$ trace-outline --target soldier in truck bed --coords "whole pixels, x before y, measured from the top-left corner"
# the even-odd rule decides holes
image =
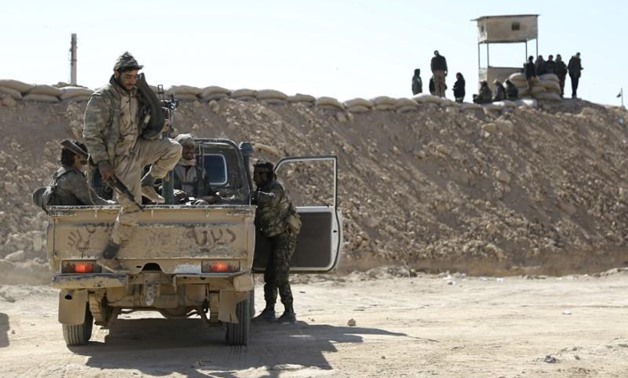
[[[64,146],[61,151],[60,160],[61,166],[54,174],[49,185],[51,189],[51,194],[43,207],[52,205],[71,206],[106,205],[116,203],[102,198],[89,186],[85,175],[82,170],[87,161],[87,149],[83,143],[76,141],[67,140],[63,142]],[[65,147],[66,145],[73,148]]]
[[[118,252],[132,236],[137,224],[140,210],[136,203],[140,203],[142,195],[156,203],[164,203],[164,198],[155,192],[154,184],[157,179],[162,179],[174,167],[181,156],[181,146],[171,139],[156,137],[146,132],[148,122],[151,117],[144,111],[150,103],[145,95],[141,95],[137,85],[140,78],[139,70],[143,68],[130,53],[124,52],[115,62],[112,75],[107,85],[95,91],[90,98],[85,109],[83,137],[90,153],[90,157],[96,165],[104,182],[120,182],[134,195],[135,201],[116,191],[116,198],[121,207],[108,242],[97,261],[103,268],[112,271],[121,271],[122,267],[117,259]],[[149,172],[142,177],[142,169],[150,164]]]
[[[296,317],[293,307],[293,298],[289,281],[290,259],[296,249],[297,239],[301,226],[301,221],[287,192],[281,183],[277,181],[272,163],[261,160],[254,165],[253,179],[257,188],[254,194],[254,201],[257,206],[255,224],[260,231],[271,242],[271,251],[264,274],[264,295],[266,307],[256,319],[275,321],[275,305],[278,292],[285,309],[284,313],[276,321],[280,323],[296,323]]]
[[[179,202],[187,203],[190,198],[192,198],[192,204],[201,205],[212,204],[217,202],[221,199],[211,187],[208,175],[204,169],[198,165],[195,157],[196,145],[194,138],[191,134],[179,134],[175,139],[182,147],[182,154],[181,158],[174,169],[174,182],[175,196]]]

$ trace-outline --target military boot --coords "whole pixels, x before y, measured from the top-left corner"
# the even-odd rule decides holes
[[[143,196],[144,196],[156,204],[160,204],[165,203],[165,199],[160,195],[156,192],[154,187],[156,179],[148,172],[141,180],[141,192]]]
[[[296,322],[296,314],[294,313],[293,306],[291,305],[285,305],[285,310],[283,314],[277,319],[277,323],[282,323],[295,324]]]
[[[105,247],[101,254],[97,260],[97,264],[103,268],[111,272],[120,272],[124,270],[116,256],[121,247],[120,245],[113,242],[114,241],[109,241]]]
[[[261,321],[274,322],[275,320],[275,314],[274,305],[273,307],[267,306],[260,314],[253,319],[255,321]]]

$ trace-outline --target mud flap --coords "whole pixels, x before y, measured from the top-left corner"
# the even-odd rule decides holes
[[[84,323],[85,319],[85,313],[87,306],[86,306],[88,299],[88,294],[87,290],[61,290],[59,294],[59,300],[58,319],[61,324],[70,325],[79,325]]]
[[[248,291],[241,292],[222,290],[220,293],[220,302],[218,314],[218,320],[225,323],[239,323],[236,313],[236,305],[243,300],[247,299],[249,294]]]

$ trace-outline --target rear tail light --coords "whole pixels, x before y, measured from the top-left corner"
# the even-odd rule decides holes
[[[62,266],[62,273],[75,274],[80,274],[99,273],[102,271],[101,267],[94,262],[86,261],[65,261]]]
[[[231,273],[239,271],[239,262],[235,261],[203,261],[201,265],[201,269],[203,273]]]

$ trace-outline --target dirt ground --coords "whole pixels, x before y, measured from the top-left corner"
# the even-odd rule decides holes
[[[56,316],[57,292],[46,286],[0,286],[0,376],[7,377],[311,377],[627,377],[628,370],[628,270],[615,270],[597,276],[470,278],[460,275],[421,275],[417,277],[397,277],[384,271],[372,270],[368,272],[298,281],[293,287],[299,320],[297,325],[254,324],[248,347],[229,347],[223,344],[224,333],[221,327],[206,328],[199,319],[172,321],[148,312],[121,315],[109,331],[95,327],[89,346],[66,348]],[[263,302],[262,291],[256,290],[257,311]]]

